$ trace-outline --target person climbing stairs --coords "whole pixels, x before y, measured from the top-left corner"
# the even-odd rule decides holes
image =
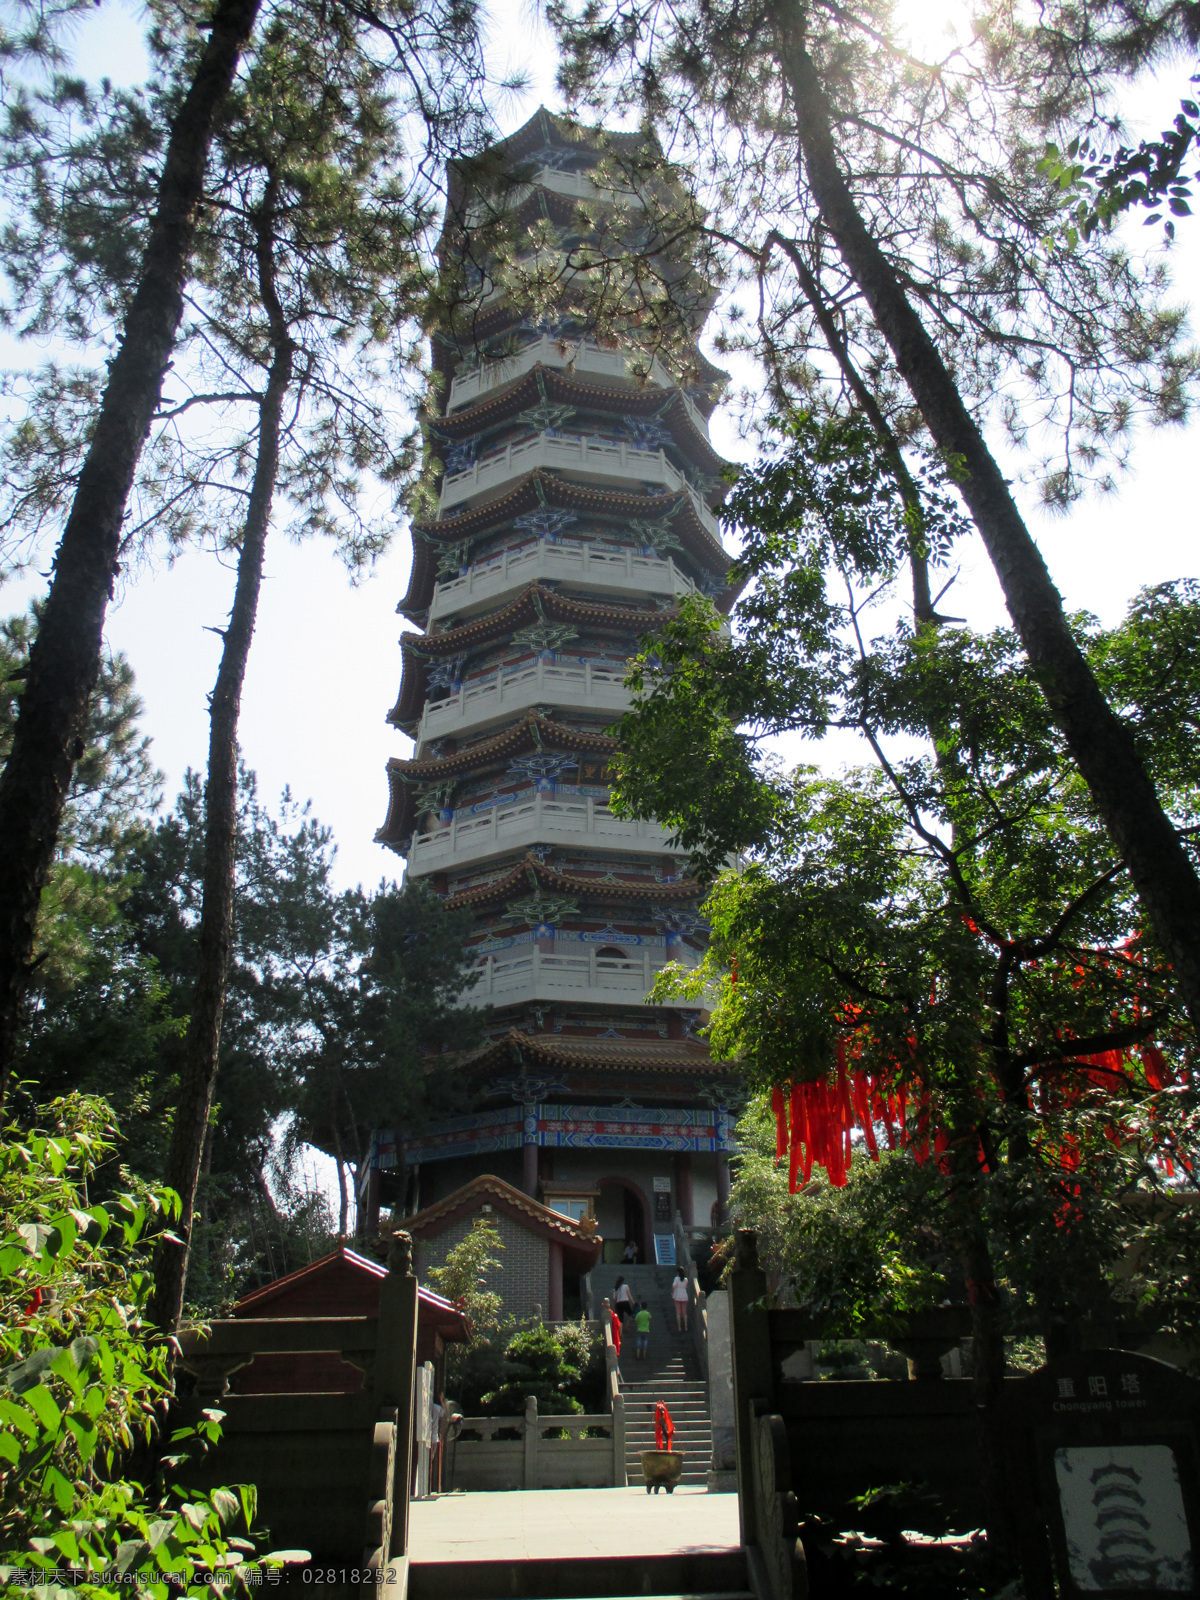
[[[626,1323],[620,1362],[626,1421],[626,1465],[630,1485],[642,1482],[641,1451],[655,1449],[654,1409],[657,1402],[665,1401],[675,1427],[673,1447],[685,1453],[681,1483],[696,1485],[706,1483],[712,1454],[712,1435],[707,1384],[701,1372],[692,1331],[678,1332],[670,1292],[675,1269],[645,1265],[609,1264],[592,1269],[592,1287],[597,1308],[605,1296],[614,1299],[617,1278],[623,1276],[630,1285],[637,1305],[647,1302],[651,1313],[649,1348],[645,1361],[637,1361],[633,1322]]]

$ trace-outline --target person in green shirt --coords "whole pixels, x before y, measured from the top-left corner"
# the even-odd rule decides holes
[[[645,1359],[648,1351],[651,1314],[647,1302],[643,1302],[635,1315],[636,1341],[636,1350],[635,1355],[637,1360]]]

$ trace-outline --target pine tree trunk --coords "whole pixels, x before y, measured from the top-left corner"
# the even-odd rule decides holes
[[[156,1254],[152,1318],[164,1331],[177,1329],[183,1311],[191,1228],[200,1164],[216,1083],[225,989],[232,942],[237,820],[237,738],[241,694],[257,613],[266,540],[278,470],[280,423],[284,399],[291,383],[294,349],[276,294],[272,259],[275,183],[269,178],[258,220],[258,260],[260,293],[270,322],[274,354],[266,389],[260,402],[257,454],[238,564],[235,595],[210,708],[210,733],[206,790],[204,871],[195,988],[185,1044],[183,1068],[164,1181],[181,1196],[180,1244],[163,1241]]]
[[[54,563],[54,573],[30,659],[9,757],[0,780],[0,1053],[0,1104],[13,1068],[23,1017],[40,896],[53,856],[72,773],[80,755],[87,708],[97,680],[105,616],[117,567],[122,525],[136,465],[151,424],[177,334],[215,118],[227,94],[256,17],[259,0],[217,0],[208,39],[187,94],[172,125],[140,277],[111,367],[95,428]]]
[[[1061,598],[1011,496],[1002,473],[965,406],[954,381],[888,261],[864,223],[837,164],[828,103],[804,41],[803,13],[795,0],[774,0],[771,11],[778,55],[790,89],[808,181],[824,221],[859,286],[938,447],[964,464],[959,486],[985,544],[1032,669],[1117,851],[1127,866],[1145,912],[1168,959],[1193,1024],[1200,1027],[1200,881],[1184,845],[1163,810],[1128,725],[1110,708],[1067,624]]]

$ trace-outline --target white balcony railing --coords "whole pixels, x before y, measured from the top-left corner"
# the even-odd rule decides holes
[[[467,1004],[511,1005],[537,999],[581,1003],[620,999],[625,1003],[644,1003],[658,972],[675,954],[668,956],[663,949],[645,948],[638,957],[627,959],[599,956],[593,947],[578,955],[547,954],[530,945],[519,953],[486,957],[476,965],[481,979],[462,996]],[[695,965],[695,952],[688,950],[677,957],[683,965]],[[695,1006],[695,1000],[675,999],[665,1002],[670,1006]]]
[[[662,484],[673,491],[686,491],[702,524],[715,540],[721,541],[717,521],[699,494],[669,462],[663,450],[642,449],[629,444],[584,437],[559,437],[544,432],[534,437],[483,458],[471,468],[444,477],[438,514],[487,491],[497,489],[513,478],[540,468],[572,471],[609,479],[627,488],[632,483]]]
[[[604,551],[582,543],[554,544],[539,540],[501,553],[475,564],[461,576],[435,585],[428,622],[493,601],[506,592],[536,581],[576,582],[592,590],[682,597],[695,592],[696,586],[680,571],[671,558],[644,556],[632,550]]]
[[[596,710],[612,713],[612,720],[632,706],[631,693],[623,687],[626,666],[601,666],[588,662],[567,664],[541,658],[525,667],[496,674],[466,685],[447,699],[426,705],[417,733],[418,756],[425,741],[461,731],[543,703],[579,710]]]
[[[455,377],[451,383],[448,405],[449,412],[477,400],[494,388],[520,377],[537,365],[572,370],[592,376],[627,381],[648,382],[662,389],[675,388],[675,381],[657,357],[651,358],[648,365],[646,355],[634,349],[624,351],[605,348],[591,341],[568,342],[544,334],[508,358],[482,363],[474,370]],[[703,437],[708,438],[708,423],[690,398],[680,389],[680,394],[694,424]]]
[[[549,792],[536,792],[513,804],[458,818],[426,834],[415,834],[409,846],[407,873],[409,877],[469,864],[501,852],[541,845],[620,847],[643,851],[667,852],[669,833],[655,822],[628,820],[614,816],[604,801],[591,798],[560,798]]]

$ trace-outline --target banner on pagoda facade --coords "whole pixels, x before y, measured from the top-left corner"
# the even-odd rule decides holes
[[[638,1149],[669,1152],[732,1152],[731,1115],[724,1107],[665,1108],[645,1107],[598,1107],[533,1104],[447,1119],[402,1142],[404,1161],[411,1164],[518,1149],[527,1144],[553,1148],[598,1149]],[[399,1165],[396,1134],[382,1129],[373,1136],[370,1166],[389,1171]]]

